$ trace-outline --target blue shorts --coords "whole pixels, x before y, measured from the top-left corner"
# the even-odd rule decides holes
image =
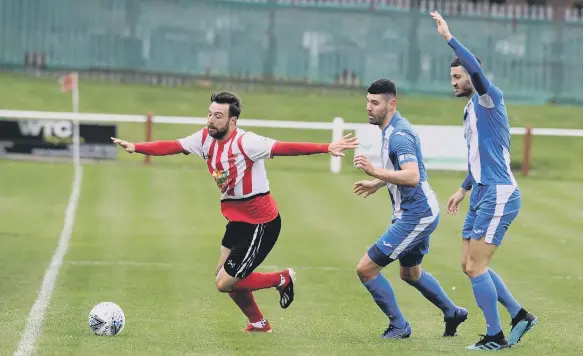
[[[462,233],[463,239],[479,239],[485,236],[485,242],[491,244],[498,246],[500,245],[508,228],[518,214],[521,206],[521,194],[519,188],[513,185],[478,185],[473,188],[470,198],[470,208],[465,220]]]
[[[404,267],[413,267],[419,265],[422,261],[424,255],[428,253],[431,233],[436,229],[439,221],[439,214],[418,220],[405,220],[397,219],[392,224],[379,238],[373,246],[368,250],[368,254],[372,261],[380,266],[384,267],[396,260],[400,260],[400,265]]]

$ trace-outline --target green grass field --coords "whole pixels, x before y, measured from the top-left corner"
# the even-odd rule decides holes
[[[284,220],[279,242],[259,270],[293,267],[298,271],[297,298],[288,310],[279,309],[277,292],[268,290],[255,292],[257,302],[275,330],[271,335],[246,335],[240,332],[246,320],[230,298],[215,291],[214,271],[225,222],[219,211],[219,196],[203,162],[189,157],[156,157],[152,166],[139,165],[142,156],[120,154],[119,161],[85,165],[80,199],[70,245],[60,272],[37,344],[36,355],[302,355],[466,355],[465,346],[476,341],[485,330],[482,315],[474,301],[470,284],[460,268],[460,232],[464,215],[443,216],[423,266],[437,278],[456,303],[468,308],[471,314],[456,338],[442,339],[442,314],[414,289],[399,279],[397,266],[389,266],[384,273],[393,285],[399,302],[415,333],[408,340],[390,341],[378,338],[388,323],[354,273],[355,266],[368,247],[387,226],[392,208],[384,191],[364,200],[351,194],[352,183],[364,176],[350,168],[350,154],[340,175],[329,174],[327,156],[277,158],[267,163],[271,186]],[[540,323],[518,346],[505,352],[516,355],[582,355],[582,138],[535,137],[533,151],[533,177],[517,177],[523,194],[523,208],[492,264],[521,303],[540,317]],[[13,354],[58,241],[72,184],[73,168],[67,163],[0,161],[0,355]],[[205,115],[209,89],[169,89],[82,82],[81,109],[86,112],[143,113],[149,110],[166,115]],[[245,118],[327,121],[338,115],[354,123],[363,119],[364,99],[358,96],[295,94],[243,93]],[[70,110],[70,96],[59,93],[55,82],[0,74],[2,109]],[[582,128],[582,110],[569,107],[531,107],[509,106],[514,126]],[[413,122],[459,124],[464,102],[454,100],[430,100],[412,97],[400,99],[400,111]],[[111,300],[123,307],[128,323],[120,336],[110,338],[92,336],[87,324],[88,312],[96,303]],[[463,174],[430,172],[430,181],[442,204],[461,182]],[[258,133],[286,140],[330,140],[330,132],[320,132],[256,129]],[[193,131],[193,127],[156,125],[156,139],[183,136]],[[120,137],[136,140],[143,138],[142,125],[120,125]],[[514,160],[521,160],[521,137],[513,141]],[[508,332],[509,313],[500,307],[504,332]]]

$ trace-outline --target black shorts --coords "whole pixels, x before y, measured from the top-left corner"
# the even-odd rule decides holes
[[[229,222],[226,227],[226,231],[222,240],[222,246],[232,249],[224,264],[224,269],[230,276],[242,279],[246,277],[256,269],[263,261],[272,249],[278,239],[281,227],[281,219],[279,214],[274,220],[263,224],[253,224],[242,222]]]

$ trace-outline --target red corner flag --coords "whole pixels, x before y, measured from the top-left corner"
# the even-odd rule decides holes
[[[61,86],[61,91],[64,92],[68,92],[72,90],[77,87],[78,81],[78,75],[75,71],[64,76],[59,79],[59,82]]]

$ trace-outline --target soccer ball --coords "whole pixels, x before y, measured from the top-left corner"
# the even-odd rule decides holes
[[[114,336],[120,333],[123,329],[125,325],[125,316],[123,310],[116,304],[112,302],[103,302],[96,305],[89,313],[89,327],[94,334],[101,336]]]

